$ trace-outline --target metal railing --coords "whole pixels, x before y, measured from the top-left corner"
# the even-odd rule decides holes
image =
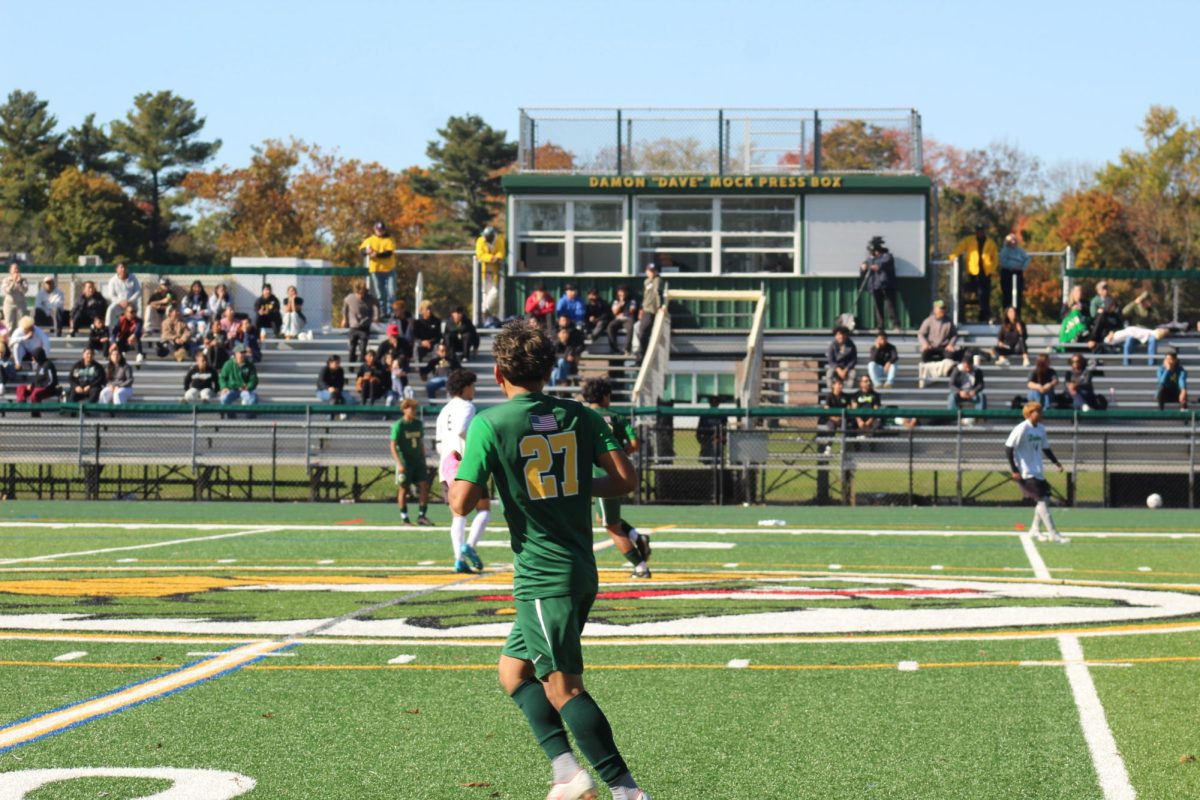
[[[117,408],[94,416],[74,406],[45,405],[0,416],[0,493],[6,497],[295,500],[390,500],[395,496],[387,434],[395,409],[336,406],[284,406],[217,409]],[[639,501],[665,503],[942,504],[1016,503],[1020,497],[1009,475],[1003,445],[1020,412],[1005,410],[978,412],[925,409],[830,410],[808,407],[681,409],[650,407],[632,408],[641,441]],[[1140,504],[1151,492],[1162,494],[1169,507],[1197,507],[1197,416],[1195,412],[1050,412],[1046,415],[1049,438],[1067,473],[1046,472],[1063,503],[1110,506]],[[237,420],[217,415],[236,411]]]
[[[529,108],[520,110],[518,170],[528,173],[604,174],[695,174],[821,173],[919,174],[922,170],[921,117],[914,109],[783,109]]]

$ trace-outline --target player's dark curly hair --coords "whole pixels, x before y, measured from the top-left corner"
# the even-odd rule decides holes
[[[451,372],[447,380],[447,390],[450,397],[460,397],[466,388],[476,383],[477,377],[473,371],[463,369],[459,369]]]
[[[532,327],[520,321],[506,324],[493,339],[493,355],[499,371],[507,382],[527,388],[531,385],[542,385],[548,379],[555,362],[554,345],[542,326]]]
[[[590,404],[599,404],[606,398],[612,395],[612,386],[610,380],[606,377],[601,376],[589,379],[584,382],[582,388],[581,393],[584,401]]]

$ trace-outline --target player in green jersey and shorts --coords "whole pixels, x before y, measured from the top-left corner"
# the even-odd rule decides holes
[[[417,486],[419,494],[419,513],[417,524],[425,526],[434,525],[427,517],[429,490],[429,480],[425,457],[423,422],[417,416],[418,404],[415,399],[407,398],[401,404],[402,418],[393,424],[390,437],[391,452],[396,465],[397,500],[400,510],[402,523],[411,524],[407,505],[409,486]]]
[[[503,503],[514,556],[515,623],[499,658],[499,683],[519,707],[551,762],[554,782],[547,800],[591,800],[598,795],[589,773],[577,764],[565,731],[569,728],[578,747],[609,787],[615,800],[648,800],[648,795],[638,787],[616,746],[608,720],[582,684],[583,661],[580,637],[598,588],[590,513],[591,497],[620,497],[636,487],[636,471],[599,414],[579,403],[541,392],[555,364],[554,345],[543,329],[512,322],[493,338],[494,376],[508,399],[505,403],[482,411],[472,421],[449,500],[452,513],[466,515],[482,496],[490,477]],[[604,474],[593,478],[592,466],[598,466]]]
[[[639,531],[621,517],[621,498],[596,498],[597,515],[616,547],[633,567],[632,578],[648,578],[652,575],[647,565],[651,552],[649,536]],[[599,413],[609,426],[616,441],[627,455],[631,455],[639,449],[636,433],[625,417],[609,410],[612,398],[612,386],[607,376],[586,380],[582,387],[583,401]],[[601,473],[595,469],[592,473],[598,477]]]

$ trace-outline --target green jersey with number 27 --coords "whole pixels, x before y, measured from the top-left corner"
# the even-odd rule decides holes
[[[579,403],[533,392],[521,394],[498,406],[480,412],[471,423],[457,479],[483,485],[492,476],[503,503],[515,556],[514,594],[520,600],[594,593],[598,587],[590,513],[592,468],[603,453],[620,448],[604,420],[595,411]]]

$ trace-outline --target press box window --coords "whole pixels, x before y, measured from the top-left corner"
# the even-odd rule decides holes
[[[624,273],[624,201],[542,200],[515,199],[517,224],[516,246],[517,272],[564,273]]]

